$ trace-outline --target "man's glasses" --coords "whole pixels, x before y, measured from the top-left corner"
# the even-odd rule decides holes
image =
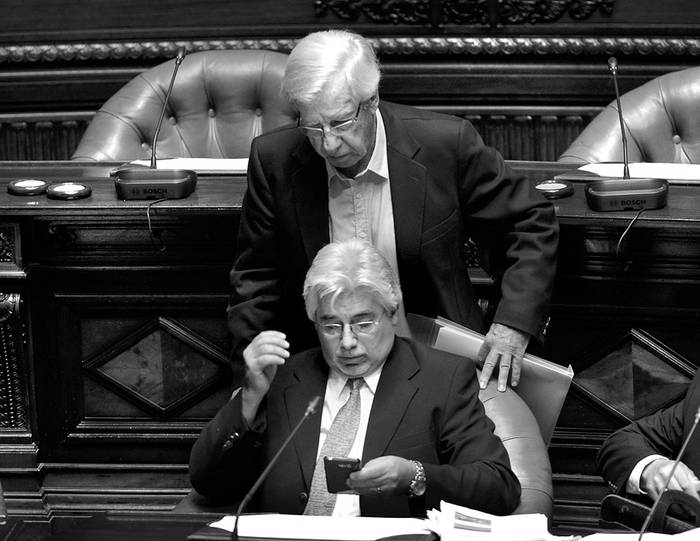
[[[320,138],[327,134],[335,136],[340,136],[349,132],[357,121],[362,107],[365,102],[360,102],[353,117],[345,120],[330,121],[328,127],[326,128],[322,126],[305,126],[300,124],[300,119],[298,119],[298,127],[307,137]]]
[[[342,336],[345,325],[348,325],[355,336],[371,336],[375,331],[380,320],[367,320],[348,324],[336,323],[317,323],[317,327],[321,333],[328,337],[336,338]]]

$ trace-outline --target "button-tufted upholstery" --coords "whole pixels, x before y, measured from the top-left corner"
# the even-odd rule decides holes
[[[261,50],[224,50],[197,52],[186,56],[179,69],[157,144],[157,157],[248,158],[251,139],[261,133],[294,121],[296,117],[281,93],[281,83],[287,56],[281,53]],[[136,159],[150,159],[152,139],[174,67],[174,59],[139,74],[110,98],[95,115],[71,159],[105,161],[128,161]]]
[[[480,391],[479,396],[484,406],[486,414],[494,422],[496,435],[500,438],[509,455],[512,469],[520,481],[522,489],[520,504],[512,514],[541,513],[550,518],[552,513],[552,503],[553,493],[552,488],[551,467],[546,447],[542,439],[538,423],[530,410],[516,392],[509,388],[504,392],[497,392],[497,381],[492,378],[486,388]],[[174,508],[175,512],[185,513],[192,512],[214,512],[231,513],[238,505],[226,504],[213,504],[193,490]]]
[[[689,163],[700,163],[700,67],[664,74],[621,96],[621,105],[627,131],[629,162]],[[589,124],[558,160],[562,162],[579,163],[622,162],[623,158],[619,120],[616,104],[614,100]]]

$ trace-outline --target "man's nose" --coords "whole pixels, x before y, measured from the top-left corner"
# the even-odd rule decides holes
[[[344,325],[342,331],[340,345],[343,349],[347,350],[351,349],[355,346],[357,342],[357,338],[349,325]]]
[[[326,129],[324,129],[324,133],[322,137],[322,142],[324,151],[330,154],[335,150],[339,148],[342,143],[341,139],[337,136],[332,134]]]

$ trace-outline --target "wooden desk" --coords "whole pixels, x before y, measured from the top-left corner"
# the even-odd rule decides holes
[[[11,514],[46,519],[49,515],[87,513],[108,509],[166,511],[188,492],[187,463],[189,449],[205,422],[229,396],[231,381],[240,377],[240,366],[231,373],[227,360],[228,342],[225,313],[238,219],[245,183],[242,177],[200,177],[195,194],[186,199],[156,203],[118,200],[108,173],[115,164],[80,165],[72,162],[0,163],[0,476]],[[555,202],[561,226],[560,258],[547,340],[537,353],[574,368],[578,382],[566,402],[550,450],[554,473],[555,499],[554,533],[559,526],[597,524],[598,505],[606,490],[595,470],[595,451],[604,437],[624,422],[624,412],[638,414],[659,404],[642,392],[646,384],[657,383],[658,395],[670,400],[678,395],[698,361],[696,336],[700,310],[700,187],[672,186],[667,208],[642,214],[617,248],[618,240],[635,213],[598,213],[588,210],[580,183],[573,196]],[[90,183],[94,193],[88,199],[70,202],[8,195],[6,183],[21,176]],[[549,163],[512,162],[532,182],[553,176],[569,166]]]

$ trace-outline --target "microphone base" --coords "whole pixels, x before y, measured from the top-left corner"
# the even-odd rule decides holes
[[[185,198],[195,191],[197,178],[196,171],[180,169],[155,169],[139,167],[120,168],[115,174],[114,182],[118,198],[125,200],[171,199]]]
[[[585,194],[588,205],[592,210],[601,212],[657,209],[665,207],[667,202],[669,184],[666,179],[643,178],[627,179],[604,180],[588,183],[585,188]]]

